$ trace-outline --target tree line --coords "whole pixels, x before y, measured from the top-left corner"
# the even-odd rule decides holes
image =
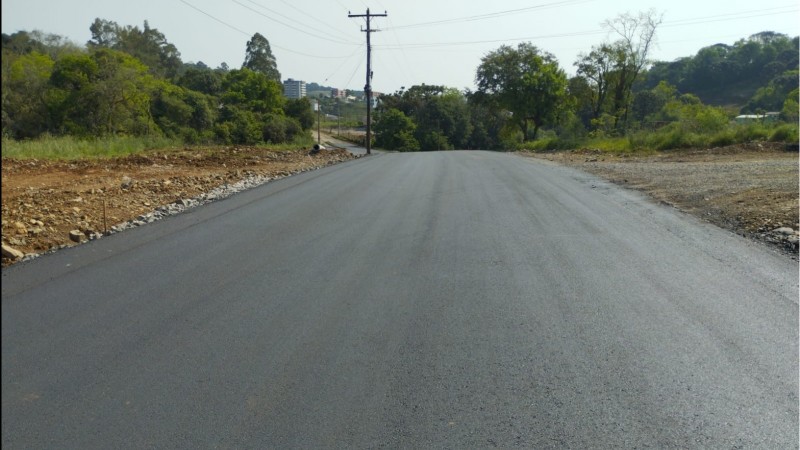
[[[798,38],[772,32],[763,32],[738,41],[732,46],[718,44],[701,49],[696,56],[683,58],[671,63],[651,62],[649,58],[661,18],[655,11],[636,14],[624,14],[603,23],[617,39],[594,46],[575,61],[576,75],[569,78],[553,55],[529,43],[521,43],[514,47],[505,45],[483,57],[476,70],[476,91],[459,91],[442,86],[419,85],[381,97],[376,126],[376,144],[385,148],[405,151],[459,148],[510,149],[522,147],[569,148],[593,138],[626,137],[637,144],[666,148],[700,145],[722,145],[748,139],[769,137],[763,129],[738,130],[731,127],[731,119],[738,114],[777,111],[788,125],[773,135],[775,139],[797,141],[798,111]]]
[[[714,144],[748,137],[730,128],[730,119],[737,114],[776,111],[793,127],[782,138],[796,140],[798,108],[798,38],[771,32],[759,33],[730,45],[718,44],[703,48],[694,56],[670,62],[651,62],[650,55],[661,18],[655,11],[618,16],[603,23],[613,38],[590,48],[573,63],[577,73],[570,78],[553,55],[531,44],[504,45],[482,57],[475,71],[475,91],[423,84],[382,96],[376,112],[375,137],[378,147],[406,151],[455,149],[513,149],[523,147],[571,147],[591,138],[624,137],[642,142],[648,132],[646,144],[661,147],[692,145],[698,134],[710,135]],[[246,44],[245,60],[239,69],[231,69],[224,63],[215,69],[199,63],[184,63],[177,48],[145,21],[142,27],[122,25],[98,18],[90,25],[91,39],[82,48],[56,35],[24,31],[2,36],[2,136],[22,140],[46,135],[89,137],[115,135],[154,135],[172,137],[188,144],[205,143],[239,144],[280,143],[307,137],[315,119],[308,99],[288,100],[282,96],[281,75],[267,39],[257,32]]]
[[[257,32],[247,43],[245,60],[240,69],[231,69],[224,63],[213,69],[202,63],[183,63],[178,50],[160,32],[145,21],[143,27],[120,25],[112,21],[97,19],[90,26],[92,38],[83,49],[57,35],[22,31],[2,37],[2,136],[17,139],[37,138],[43,135],[70,135],[85,138],[114,135],[161,135],[178,139],[188,144],[203,143],[239,144],[280,143],[307,136],[314,120],[309,99],[289,100],[284,98],[277,63],[266,38]]]

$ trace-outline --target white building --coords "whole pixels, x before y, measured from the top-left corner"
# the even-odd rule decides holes
[[[304,81],[296,80],[290,78],[284,81],[283,84],[284,96],[291,99],[297,99],[301,98],[306,97],[306,84]]]

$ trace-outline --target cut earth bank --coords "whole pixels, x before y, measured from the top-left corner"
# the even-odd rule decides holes
[[[2,158],[2,266],[8,265],[146,223],[272,180],[346,161],[358,157],[343,149],[334,149],[311,152],[306,150],[278,151],[256,147],[221,147],[153,151],[132,156],[109,159],[88,159],[73,161],[58,161]]]

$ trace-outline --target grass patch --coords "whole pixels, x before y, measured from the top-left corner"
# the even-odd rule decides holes
[[[165,150],[186,148],[182,140],[178,139],[159,137],[133,137],[127,136],[90,139],[82,139],[70,136],[46,136],[33,140],[25,140],[19,141],[4,137],[2,141],[2,158],[28,159],[64,160],[97,159],[122,157],[154,150]],[[310,134],[300,133],[292,142],[277,144],[261,144],[257,146],[277,151],[296,151],[302,149],[309,149],[315,141]],[[207,150],[215,147],[203,146],[190,146],[199,150]]]
[[[2,158],[65,160],[110,158],[120,157],[143,152],[149,150],[182,146],[182,141],[161,137],[110,137],[91,139],[81,139],[69,136],[54,137],[49,135],[38,139],[18,141],[4,137],[2,141],[2,151]]]

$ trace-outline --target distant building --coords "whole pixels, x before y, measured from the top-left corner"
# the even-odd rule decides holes
[[[331,97],[336,98],[345,98],[346,96],[346,90],[342,89],[334,88],[331,91]]]
[[[372,91],[372,96],[371,98],[372,102],[372,108],[377,108],[380,102],[381,102],[380,98],[383,94],[384,93]]]
[[[740,115],[735,118],[736,123],[745,123],[755,121],[769,122],[769,123],[778,121],[780,117],[780,112],[768,112],[764,114],[752,114]]]
[[[297,99],[301,98],[306,97],[306,84],[304,81],[296,80],[290,78],[284,81],[283,84],[284,96],[291,99]]]

